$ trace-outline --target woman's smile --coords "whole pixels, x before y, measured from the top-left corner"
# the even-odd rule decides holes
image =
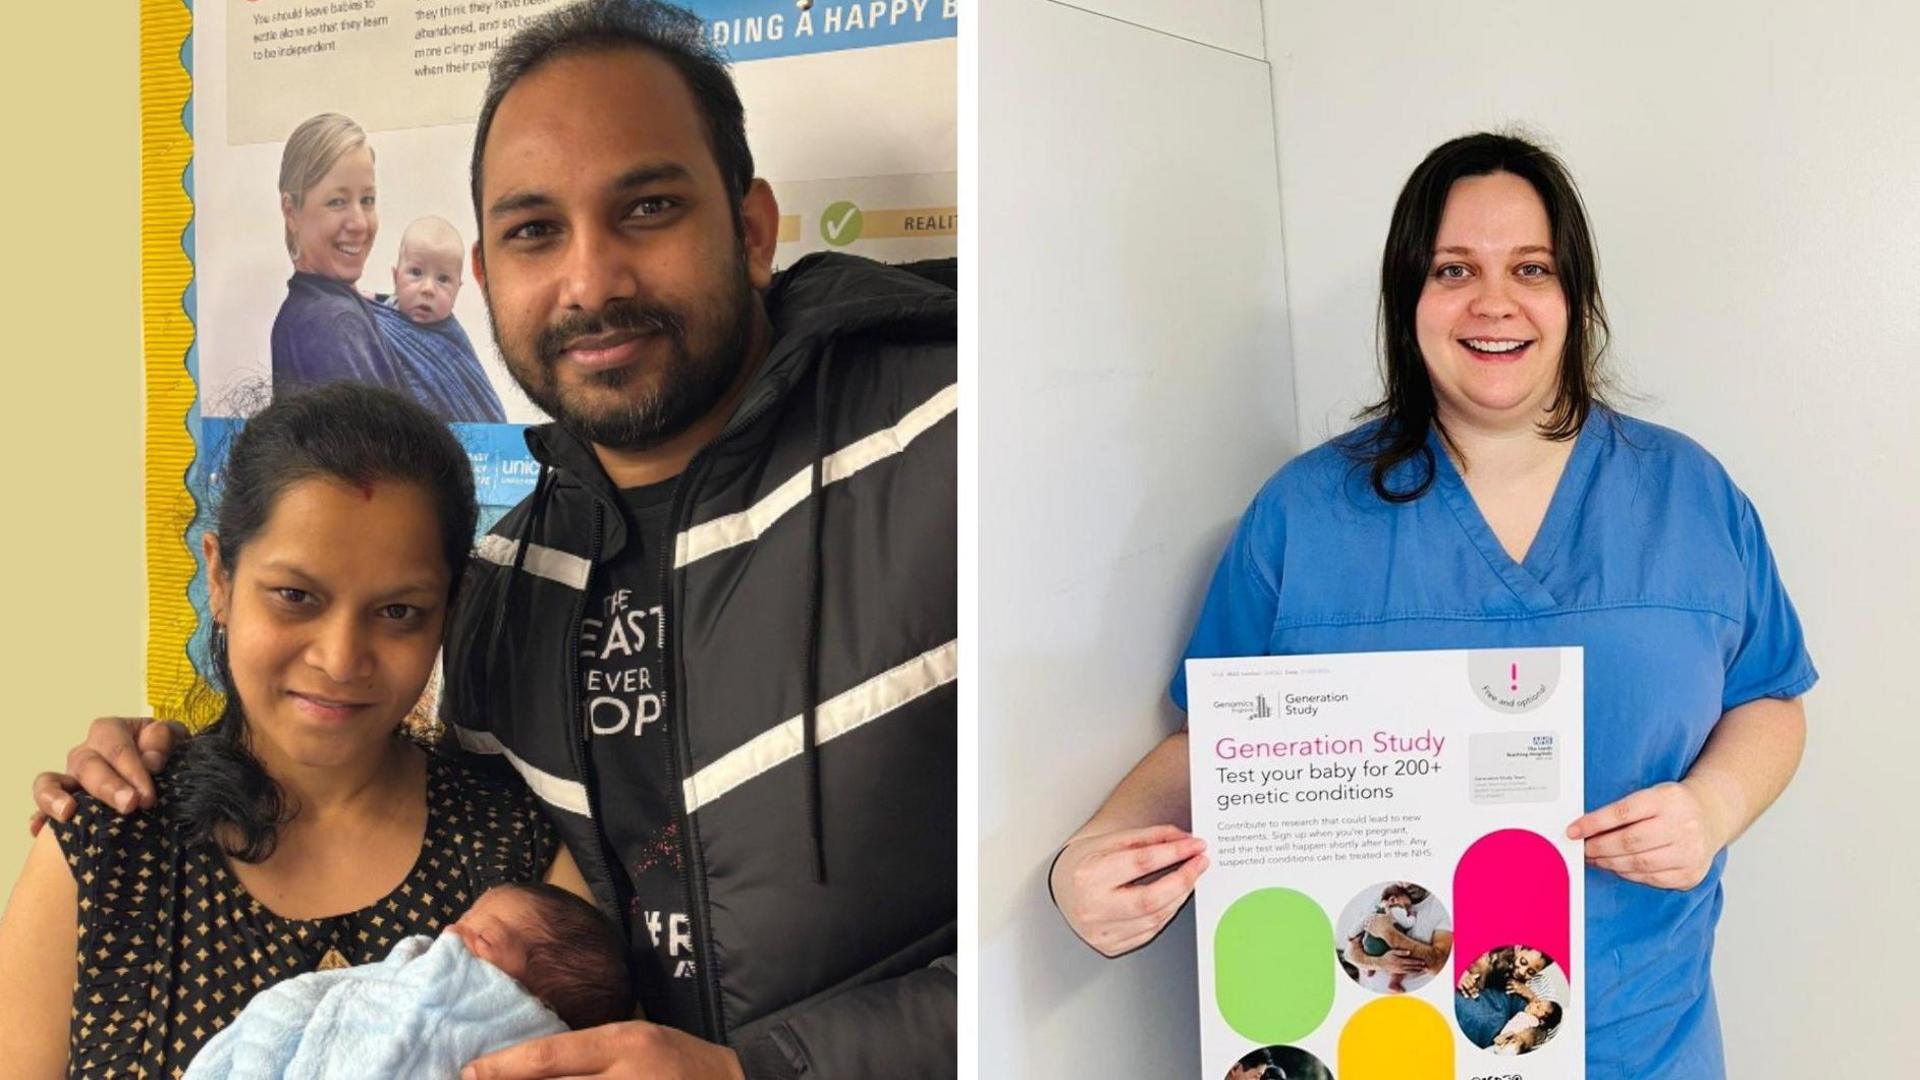
[[[1530,339],[1488,338],[1462,338],[1457,342],[1464,348],[1477,357],[1493,361],[1515,361],[1521,359],[1534,341]]]
[[[327,695],[321,695],[289,690],[287,695],[304,715],[323,722],[343,722],[357,717],[373,706],[375,702],[349,700]]]

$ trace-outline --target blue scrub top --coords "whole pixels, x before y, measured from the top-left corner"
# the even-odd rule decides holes
[[[1367,472],[1331,441],[1289,462],[1265,485],[1243,517],[1219,564],[1185,655],[1190,658],[1395,650],[1584,646],[1586,786],[1589,811],[1656,783],[1683,778],[1722,713],[1759,697],[1792,698],[1818,679],[1756,512],[1715,459],[1678,432],[1597,408],[1580,433],[1532,547],[1518,564],[1502,548],[1434,435],[1436,474],[1432,490],[1410,503],[1390,504],[1372,492]],[[1586,870],[1588,1076],[1593,1080],[1721,1080],[1725,1068],[1710,976],[1713,934],[1722,904],[1723,851],[1702,884],[1684,893],[1641,886],[1604,871]],[[1184,667],[1173,677],[1172,698],[1185,709]],[[1407,462],[1391,487],[1409,488],[1417,466]]]

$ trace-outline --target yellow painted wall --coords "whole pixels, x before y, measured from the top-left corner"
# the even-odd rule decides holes
[[[27,851],[28,783],[35,772],[58,765],[93,715],[144,710],[145,584],[142,503],[142,374],[139,315],[137,4],[31,3],[8,6],[7,44],[0,56],[0,95],[9,115],[0,162],[0,206],[6,209],[6,257],[0,260],[0,478],[0,521],[0,687],[0,891],[9,890]]]

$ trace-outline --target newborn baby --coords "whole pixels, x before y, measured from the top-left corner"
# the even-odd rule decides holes
[[[1511,1017],[1496,1037],[1490,1049],[1497,1054],[1515,1055],[1528,1052],[1546,1041],[1557,1028],[1562,1016],[1562,1009],[1557,1003],[1543,998],[1536,998],[1528,1003],[1524,1011]]]
[[[186,1074],[189,1080],[315,1080],[377,1076],[454,1077],[472,1059],[528,1039],[632,1018],[633,999],[621,933],[588,902],[551,885],[506,885],[491,889],[437,938],[408,937],[380,964],[309,973],[265,989],[196,1056]]]
[[[510,976],[556,1014],[571,1029],[578,1030],[633,1018],[633,995],[625,960],[625,942],[619,930],[591,903],[554,885],[503,885],[487,891],[445,932],[460,937],[472,954]]]

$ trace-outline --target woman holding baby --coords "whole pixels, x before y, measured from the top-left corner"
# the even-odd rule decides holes
[[[1581,645],[1586,659],[1586,813],[1565,830],[1586,847],[1586,939],[1585,971],[1588,1074],[1594,1080],[1718,1080],[1724,1073],[1710,969],[1725,850],[1783,790],[1800,758],[1805,722],[1799,698],[1818,678],[1755,509],[1714,458],[1682,434],[1617,413],[1602,400],[1607,325],[1592,238],[1578,191],[1558,158],[1521,138],[1481,133],[1443,143],[1413,170],[1393,209],[1381,263],[1380,334],[1385,385],[1365,424],[1287,463],[1252,501],[1221,559],[1185,654],[1195,657]],[[1116,956],[1151,941],[1181,907],[1207,864],[1202,841],[1188,833],[1187,743],[1182,731],[1153,749],[1059,853],[1050,877],[1068,925],[1101,953]],[[1184,708],[1186,680],[1176,672],[1170,694]]]
[[[434,754],[406,736],[406,723],[433,671],[449,606],[460,588],[477,516],[467,456],[443,422],[387,390],[342,382],[285,397],[253,417],[236,437],[224,472],[216,518],[203,543],[213,629],[209,660],[223,698],[208,708],[217,714],[147,792],[126,791],[121,810],[141,801],[147,810],[125,818],[85,795],[69,821],[42,830],[0,926],[0,984],[11,989],[10,1009],[0,1013],[0,1054],[10,1076],[176,1075],[260,990],[300,974],[382,961],[403,939],[452,926],[492,885],[548,879],[584,896],[587,886],[525,787]]]
[[[294,271],[271,333],[272,382],[277,394],[340,379],[369,383],[401,392],[448,421],[503,422],[504,412],[467,337],[451,311],[461,280],[464,246],[456,230],[443,219],[428,217],[410,224],[403,237],[394,268],[394,293],[369,299],[356,290],[380,228],[373,151],[361,126],[341,114],[323,113],[298,125],[283,148],[279,176],[283,237]]]
[[[1342,929],[1339,958],[1343,968],[1361,987],[1379,993],[1398,994],[1417,989],[1439,972],[1451,953],[1453,934],[1451,918],[1444,905],[1423,886],[1410,882],[1390,882],[1378,891],[1377,904],[1358,910]]]

